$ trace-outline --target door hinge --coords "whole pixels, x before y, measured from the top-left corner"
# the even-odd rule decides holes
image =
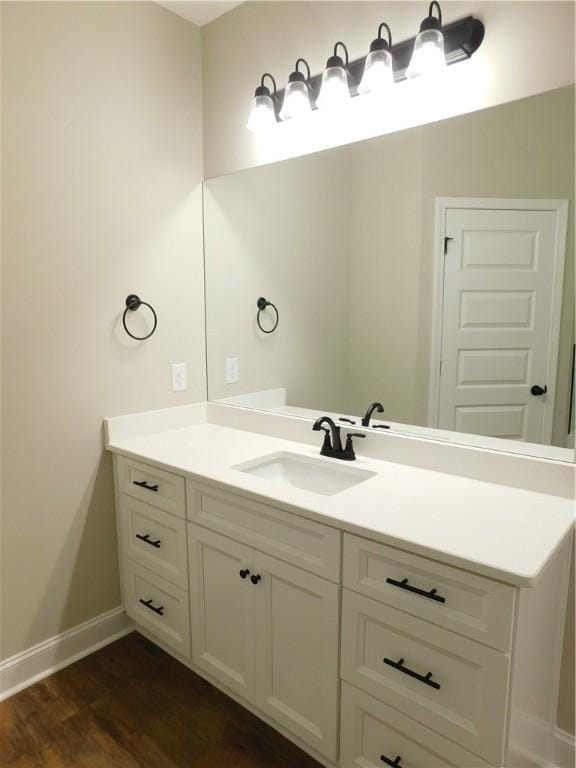
[[[447,236],[444,239],[444,255],[447,255],[448,243],[454,239],[454,238]]]

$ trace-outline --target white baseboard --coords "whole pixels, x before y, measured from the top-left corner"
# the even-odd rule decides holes
[[[133,623],[126,615],[122,607],[117,607],[69,630],[51,638],[29,649],[6,660],[0,664],[0,700],[5,699],[23,689],[55,672],[103,647],[133,630]]]
[[[556,768],[575,768],[576,764],[576,736],[570,734],[556,727],[554,735],[554,764]]]

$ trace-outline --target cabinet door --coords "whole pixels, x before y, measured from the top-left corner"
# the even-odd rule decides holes
[[[255,585],[251,584],[255,600],[256,696],[256,705],[265,713],[320,753],[335,762],[337,755],[338,647],[339,605],[340,588],[336,585],[271,557],[254,552],[254,573],[262,579]]]
[[[253,587],[248,574],[242,579],[240,571],[252,570],[252,549],[234,541],[192,524],[188,524],[192,641],[192,657],[195,664],[236,693],[250,701],[254,700]]]

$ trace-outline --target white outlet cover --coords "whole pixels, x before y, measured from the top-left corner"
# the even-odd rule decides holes
[[[187,388],[187,368],[186,363],[175,363],[171,365],[172,383],[172,391],[176,392],[179,391],[185,391]]]
[[[226,384],[233,384],[238,383],[239,379],[239,359],[235,357],[233,358],[226,358]]]

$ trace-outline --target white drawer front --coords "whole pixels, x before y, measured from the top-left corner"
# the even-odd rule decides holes
[[[134,562],[125,559],[124,568],[124,584],[125,608],[128,615],[165,643],[173,648],[186,658],[190,658],[189,614],[188,593],[156,575]]]
[[[236,495],[188,481],[188,517],[195,522],[285,561],[333,581],[340,582],[340,532],[336,530],[301,517]]]
[[[511,645],[514,616],[515,588],[375,542],[344,534],[344,567],[343,580],[345,586],[429,621],[501,650],[508,651]]]
[[[184,478],[161,469],[118,456],[117,461],[117,476],[118,490],[145,502],[153,505],[180,517],[185,519],[185,483]]]
[[[355,593],[344,589],[341,668],[343,678],[494,764],[500,765],[503,757],[510,661],[509,656]]]
[[[119,505],[121,545],[123,554],[131,558],[160,576],[182,588],[187,590],[187,554],[185,521],[172,515],[124,494],[119,495]]]
[[[341,716],[341,767],[346,768],[382,768],[395,762],[398,768],[486,768],[487,763],[381,702],[346,683],[342,683]]]

